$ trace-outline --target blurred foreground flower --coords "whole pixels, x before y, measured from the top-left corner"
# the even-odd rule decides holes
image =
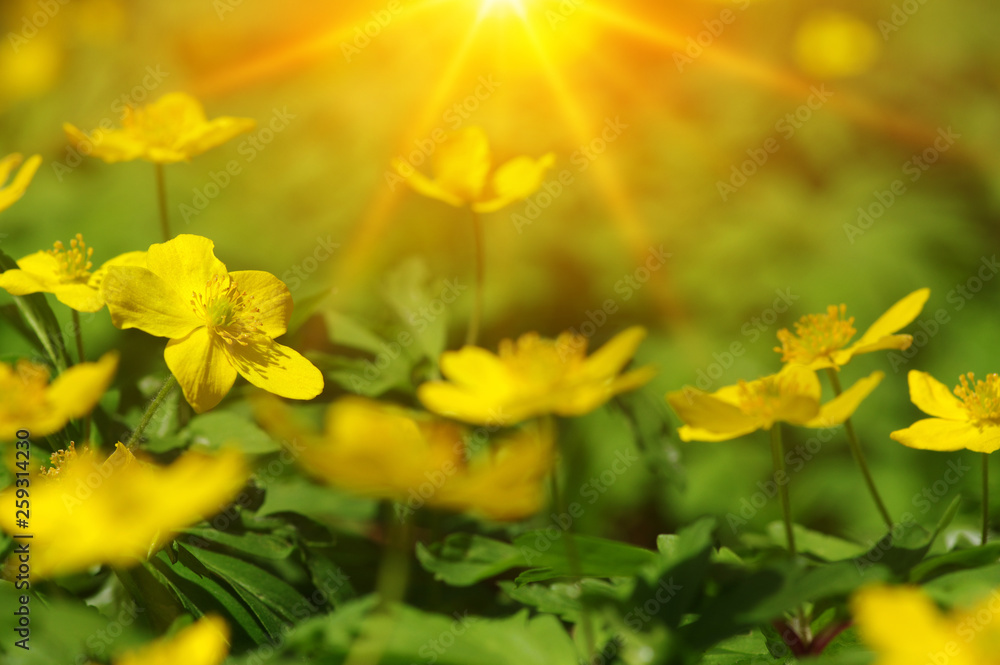
[[[113,665],[218,665],[224,661],[228,653],[229,626],[221,617],[207,615],[170,637],[159,639],[113,659]]]
[[[120,266],[110,267],[101,287],[115,326],[123,329],[135,327],[152,335],[170,338],[164,353],[167,366],[180,383],[186,399],[199,414],[216,406],[233,386],[237,373],[264,390],[293,399],[312,399],[324,389],[321,371],[297,352],[272,340],[286,332],[293,306],[290,290],[276,277],[264,271],[229,271],[214,255],[212,241],[203,237],[183,234],[165,243],[152,245],[146,254],[146,267]]]
[[[0,212],[7,209],[22,197],[33,178],[42,161],[41,155],[34,155],[21,165],[23,158],[22,154],[14,153],[0,159]],[[21,166],[11,182],[7,182],[11,174],[20,164]]]
[[[124,445],[118,444],[114,453],[102,462],[96,452],[69,450],[53,457],[61,463],[60,467],[38,477],[31,485],[32,574],[40,579],[81,571],[98,564],[130,566],[144,560],[169,540],[174,532],[198,521],[223,507],[243,485],[249,475],[239,452],[225,452],[215,457],[187,452],[168,467],[148,465],[137,460]],[[16,533],[14,504],[15,488],[9,488],[0,495],[0,526],[8,533]]]
[[[312,475],[333,485],[360,495],[394,500],[406,505],[410,511],[424,504],[452,510],[478,513],[497,520],[514,520],[529,516],[541,509],[545,496],[543,482],[554,465],[554,439],[550,428],[535,424],[504,436],[487,450],[477,451],[466,461],[468,431],[456,424],[374,401],[350,397],[336,402],[327,410],[325,431],[322,436],[301,428],[290,419],[287,408],[273,398],[260,399],[255,410],[263,426],[281,438],[306,444],[300,455],[303,467]]]
[[[526,156],[516,157],[497,168],[492,177],[492,191],[487,191],[486,182],[492,165],[488,139],[482,128],[473,126],[455,132],[442,144],[437,147],[432,157],[432,180],[414,169],[410,164],[398,159],[393,160],[393,167],[408,183],[418,193],[456,207],[470,206],[477,214],[494,212],[516,201],[525,199],[541,187],[545,172],[555,164],[555,154],[548,153],[537,160]]]
[[[677,433],[685,441],[721,441],[736,438],[760,429],[771,429],[778,421],[813,428],[823,428],[843,423],[880,382],[885,375],[879,371],[874,372],[825,404],[821,404],[821,389],[819,380],[814,371],[799,365],[787,365],[779,373],[725,387],[713,393],[708,393],[689,387],[667,394],[667,400],[684,423]]]
[[[881,39],[869,22],[842,11],[820,10],[808,16],[798,29],[795,39],[795,58],[800,68],[810,75],[826,78],[854,76],[868,71],[876,61],[881,50]]]
[[[68,369],[50,384],[48,367],[22,360],[13,366],[0,362],[0,435],[0,441],[9,436],[12,440],[18,429],[26,429],[34,436],[46,436],[62,429],[70,419],[83,417],[91,412],[107,389],[115,373],[118,363],[118,352],[108,352],[97,363],[82,363]]]
[[[100,292],[100,286],[109,266],[145,266],[145,252],[137,251],[122,254],[104,263],[98,270],[91,272],[93,248],[87,246],[79,232],[71,242],[68,250],[61,241],[54,242],[54,249],[40,251],[17,260],[18,269],[13,269],[0,273],[0,286],[10,294],[18,296],[41,292],[53,294],[61,302],[74,310],[82,312],[95,312],[101,309],[105,304]]]
[[[783,354],[782,362],[805,365],[814,370],[830,367],[837,368],[847,364],[854,355],[889,349],[907,349],[912,342],[912,336],[893,334],[917,318],[930,294],[929,289],[924,288],[913,292],[896,303],[872,324],[854,344],[846,346],[857,332],[853,326],[854,317],[845,318],[847,305],[829,306],[826,314],[803,316],[795,325],[796,331],[794,335],[786,329],[781,329],[777,334],[782,345],[774,350]]]
[[[621,332],[590,356],[586,356],[587,338],[564,332],[556,340],[542,339],[535,333],[524,334],[516,341],[502,340],[498,355],[473,345],[443,353],[440,360],[441,371],[448,380],[425,383],[418,388],[418,397],[427,408],[436,413],[470,423],[486,425],[513,425],[533,417],[545,415],[578,416],[591,412],[617,394],[635,389],[647,383],[656,373],[650,365],[619,375],[647,333],[644,328],[636,326]]]
[[[985,381],[976,381],[972,372],[960,377],[960,384],[952,391],[925,372],[911,370],[908,375],[911,402],[933,418],[921,419],[906,429],[891,432],[891,438],[911,448],[941,451],[953,451],[963,449],[984,453],[992,453],[1000,448],[1000,377],[996,373],[988,375]]]
[[[200,101],[184,93],[171,93],[141,108],[126,106],[121,130],[95,130],[88,135],[70,123],[64,124],[64,130],[73,146],[85,154],[90,154],[110,163],[140,159],[160,164],[186,161],[243,133],[252,130],[257,124],[250,118],[221,117],[208,121]]]
[[[995,605],[998,591],[994,590],[989,598],[968,609],[956,609],[946,614],[942,612],[927,594],[915,586],[873,586],[861,589],[852,597],[851,606],[859,636],[878,655],[873,665],[911,665],[927,663],[947,663],[951,665],[993,665],[996,661],[996,648],[1000,640],[1000,618]]]

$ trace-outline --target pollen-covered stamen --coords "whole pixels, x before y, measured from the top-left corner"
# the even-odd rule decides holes
[[[1000,376],[995,373],[989,374],[984,381],[975,381],[974,374],[970,372],[960,377],[960,385],[955,387],[954,394],[961,400],[971,419],[978,424],[1000,424]]]
[[[64,282],[85,281],[90,277],[90,270],[93,264],[90,260],[93,254],[93,248],[87,246],[83,239],[82,234],[78,233],[70,243],[70,249],[66,249],[65,245],[60,241],[54,242],[54,249],[47,251],[57,260],[60,280]]]
[[[529,333],[521,336],[516,342],[509,340],[501,340],[497,354],[505,366],[514,373],[529,378],[532,383],[551,386],[567,379],[571,370],[581,366],[585,360],[586,350],[586,339],[571,333],[563,333],[556,340],[544,339],[535,333]]]
[[[846,346],[857,331],[853,326],[854,317],[846,318],[846,305],[828,306],[826,314],[815,314],[803,316],[795,324],[796,334],[784,329],[777,333],[782,345],[773,350],[783,354],[782,361],[807,364],[818,358],[825,356]]]
[[[738,385],[738,406],[746,414],[762,418],[769,428],[773,423],[790,399],[811,394],[808,386],[796,376],[783,373],[748,382],[741,380]]]
[[[193,292],[190,303],[196,315],[204,319],[206,327],[228,344],[236,343],[246,346],[255,335],[261,334],[260,309],[254,305],[254,297],[245,291],[241,291],[237,282],[227,277],[214,275],[206,283],[203,293]]]

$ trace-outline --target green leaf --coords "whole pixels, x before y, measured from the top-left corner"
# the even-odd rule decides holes
[[[234,550],[262,558],[279,560],[287,558],[295,549],[295,544],[274,534],[263,534],[250,531],[240,534],[236,534],[219,530],[205,526],[194,526],[183,530],[186,534],[222,545]]]
[[[1000,588],[1000,563],[993,565],[950,573],[938,577],[922,585],[923,590],[935,600],[945,605],[952,606],[971,606],[984,598],[988,594],[990,589]]]
[[[321,522],[368,522],[376,517],[377,509],[377,502],[371,499],[358,497],[330,488],[317,485],[299,476],[270,481],[265,488],[265,500],[257,512],[259,517],[284,512],[296,512]]]
[[[66,370],[70,363],[66,350],[62,330],[44,295],[39,293],[23,296],[11,296],[19,310],[25,322],[33,331],[52,364],[60,373]],[[13,269],[17,269],[17,263],[0,249],[0,273]]]
[[[453,302],[467,286],[458,284],[458,280],[446,280],[443,289],[430,289],[430,271],[422,258],[414,257],[403,262],[398,268],[387,275],[384,296],[386,300],[414,337],[414,353],[410,354],[416,359],[423,357],[432,359],[435,363],[447,344],[447,303],[444,299],[448,297]],[[448,286],[453,283],[457,288]]]
[[[574,572],[585,577],[607,577],[636,575],[655,570],[661,556],[652,551],[611,540],[589,536],[572,535],[579,560],[579,569]],[[514,545],[527,563],[536,567],[522,573],[516,580],[518,584],[542,581],[555,578],[575,576],[567,554],[566,535],[563,531],[553,539],[549,529],[525,532],[514,540]]]
[[[503,542],[477,535],[459,533],[450,535],[442,542],[432,544],[429,548],[418,542],[416,549],[416,556],[424,568],[429,572],[434,573],[435,578],[453,586],[468,586],[502,573],[512,568],[526,566],[524,559],[514,546]]]
[[[193,445],[212,451],[226,445],[233,445],[246,454],[265,454],[280,451],[282,446],[274,441],[270,435],[246,418],[228,411],[212,411],[192,418],[187,428],[191,435]]]
[[[356,320],[346,315],[331,309],[323,311],[324,320],[327,325],[328,335],[331,342],[340,346],[361,350],[377,355],[383,351],[386,340]]]
[[[940,576],[955,571],[986,566],[997,563],[1000,558],[1000,542],[989,542],[985,545],[958,550],[927,559],[912,569],[910,579],[913,583],[920,583]]]
[[[793,524],[793,531],[797,549],[800,554],[811,554],[824,561],[839,561],[863,555],[867,550],[865,546],[822,533],[810,530],[798,524]],[[788,549],[783,521],[770,522],[767,528],[768,534],[774,542],[783,548]]]

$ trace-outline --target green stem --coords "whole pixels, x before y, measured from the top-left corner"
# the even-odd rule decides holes
[[[72,308],[72,320],[77,350],[78,364],[85,362],[85,354],[83,340],[83,336],[79,312]],[[84,441],[89,443],[91,430],[91,416],[89,412],[84,421]]]
[[[775,423],[771,428],[771,442],[772,460],[775,474],[774,481],[778,486],[786,535],[790,556],[794,559],[796,555],[796,548],[790,509],[787,476],[785,469],[784,455],[781,432],[781,427],[779,423]]]
[[[894,523],[878,492],[868,466],[858,438],[849,417],[844,423],[849,445],[853,456],[861,471],[869,491],[881,516],[889,529],[892,530]],[[836,396],[843,394],[836,368],[827,368],[827,373]]]
[[[161,230],[164,242],[169,241],[172,237],[170,230],[169,224],[165,181],[163,164],[156,162],[155,167],[158,197],[159,215]]]
[[[485,263],[484,232],[480,215],[473,211],[472,215],[473,219],[475,255],[475,287],[473,308],[465,342],[467,346],[474,346],[477,341],[483,312]]]
[[[165,381],[157,394],[144,412],[138,425],[131,435],[126,443],[126,447],[133,451],[143,432],[149,424],[156,412],[167,397],[177,385],[176,378],[171,374]]]
[[[988,465],[989,453],[982,453],[982,510],[983,514],[982,535],[981,544],[986,544],[988,538],[989,526],[989,494],[988,471]]]
[[[565,548],[571,576],[582,581],[582,566],[575,540],[571,531],[572,523],[562,530]],[[581,594],[581,626],[587,650],[587,663],[592,662],[596,651],[596,644],[594,631],[590,614],[582,593]],[[557,469],[553,469],[550,476],[553,501],[559,514],[564,515],[568,514],[566,509],[565,500],[559,489]]]
[[[389,510],[386,514],[386,546],[376,576],[376,593],[378,597],[378,604],[365,619],[357,637],[353,642],[344,661],[345,665],[375,665],[380,662],[393,629],[395,619],[392,614],[392,605],[403,602],[410,575],[410,553],[412,538],[412,531],[409,521],[400,522],[393,517],[393,511]]]

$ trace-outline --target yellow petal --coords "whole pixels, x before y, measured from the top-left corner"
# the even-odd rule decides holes
[[[678,434],[682,441],[688,442],[693,441],[714,442],[730,440],[749,434],[762,428],[756,423],[743,429],[737,429],[725,432],[719,433],[700,428],[685,425],[678,429]]]
[[[961,402],[950,389],[926,372],[911,370],[908,374],[908,381],[911,401],[926,414],[940,418],[963,421],[967,419],[968,415]]]
[[[920,313],[930,294],[930,289],[922,288],[911,293],[896,303],[872,324],[853,346],[859,348],[873,343],[885,336],[893,334],[913,321]]]
[[[965,421],[946,420],[938,418],[929,418],[917,421],[908,428],[890,433],[891,438],[909,447],[924,450],[951,451],[963,449],[986,453],[991,453],[1000,448],[1000,426],[987,426],[981,429]]]
[[[526,156],[521,156],[511,160],[498,168],[493,178],[494,199],[475,204],[473,208],[476,212],[487,213],[496,211],[516,201],[525,199],[535,192],[542,186],[545,174],[555,163],[555,153],[549,153],[537,160]]]
[[[106,163],[114,163],[133,160],[142,156],[145,145],[130,134],[119,130],[96,130],[88,135],[69,123],[65,123],[63,127],[65,134],[75,149],[81,153],[102,159]]]
[[[91,274],[91,276],[87,283],[92,288],[99,290],[109,268],[119,266],[146,267],[146,251],[133,251],[121,254],[107,261]]]
[[[890,349],[900,350],[907,349],[912,343],[912,336],[908,334],[887,335],[869,344],[856,344],[846,349],[834,354],[835,360],[839,362],[842,366],[855,355]]]
[[[147,251],[147,267],[175,290],[180,297],[186,302],[198,294],[203,293],[209,280],[216,276],[223,279],[228,279],[228,272],[224,264],[213,255],[214,243],[206,237],[187,234],[181,234],[167,242],[153,245]]]
[[[86,284],[67,284],[53,288],[52,292],[58,300],[72,309],[81,312],[95,312],[103,308],[105,303],[99,291]]]
[[[444,143],[439,146],[433,156],[432,170],[435,182],[443,189],[464,202],[476,201],[482,193],[490,166],[490,153],[488,140],[483,130],[478,127],[468,127],[452,134]]]
[[[843,423],[854,413],[861,403],[879,384],[884,377],[884,372],[876,371],[867,377],[860,380],[836,397],[820,407],[818,415],[804,424],[808,427],[817,428],[829,427]]]
[[[230,278],[238,285],[239,291],[247,293],[252,299],[252,307],[259,308],[258,318],[262,331],[272,338],[280,336],[286,332],[293,308],[293,301],[289,290],[283,282],[272,274],[262,271],[236,271],[229,274]]]
[[[230,390],[235,380],[237,372],[230,362],[225,344],[205,328],[201,327],[194,330],[182,339],[173,339],[168,343],[164,353],[167,366],[178,381],[188,402],[197,413],[202,413],[216,406]]]
[[[433,199],[438,200],[456,207],[461,207],[467,203],[464,199],[447,190],[435,181],[433,181],[400,160],[394,159],[392,164],[395,170],[406,179],[408,185],[418,193]]]
[[[666,399],[671,406],[685,424],[695,429],[708,431],[716,434],[745,433],[764,426],[760,419],[746,414],[736,406],[694,388],[687,387],[682,390],[668,393]]]
[[[324,385],[323,375],[309,360],[294,350],[266,338],[260,338],[245,346],[238,344],[225,345],[225,351],[237,372],[252,384],[269,392],[286,398],[306,400],[314,398],[322,392]]]
[[[12,153],[0,159],[0,187],[3,187],[10,175],[23,161],[23,155],[19,153]]]
[[[158,639],[134,651],[128,652],[114,660],[115,665],[176,665],[182,663],[186,665],[219,665],[227,657],[229,629],[225,621],[218,617],[209,615],[204,617],[170,637]]]
[[[177,339],[187,336],[192,330],[204,323],[195,316],[190,303],[184,301],[178,293],[162,279],[146,268],[131,266],[115,266],[108,269],[101,286],[101,295],[109,307],[112,323],[120,329],[137,328],[152,335]]]
[[[953,651],[958,636],[950,624],[927,595],[918,588],[907,586],[895,587],[875,586],[863,588],[854,595],[851,601],[851,608],[861,639],[873,648],[878,655],[877,665],[915,665],[932,662],[927,654],[940,654],[951,665],[967,665],[973,661],[963,656],[964,649],[960,648]],[[959,659],[950,658],[954,653]]]
[[[507,369],[496,355],[480,347],[466,346],[457,351],[450,351],[442,353],[440,360],[440,365],[442,373],[446,378],[461,386],[503,385],[508,382]]]
[[[256,122],[252,119],[223,116],[203,124],[194,132],[184,137],[179,148],[188,158],[201,154],[212,148],[216,147],[243,133],[249,132],[256,127]]]
[[[640,326],[633,326],[617,334],[585,360],[586,374],[591,377],[608,377],[616,374],[631,360],[640,344],[647,334],[646,329]]]
[[[53,288],[59,284],[59,264],[57,259],[51,254],[45,251],[40,251],[17,260],[18,269],[13,269],[0,273],[0,288],[4,288],[10,295],[25,295],[41,292],[51,292]]]
[[[34,155],[26,161],[10,184],[0,190],[0,211],[5,210],[22,197],[40,165],[42,161],[41,155]],[[5,182],[10,172],[11,162],[0,163],[0,186]],[[5,159],[17,156],[15,164],[20,163],[20,155],[12,155]]]
[[[50,403],[68,418],[79,418],[91,412],[111,383],[118,365],[118,351],[112,351],[105,354],[95,363],[80,363],[66,370],[50,385],[47,396]]]
[[[418,398],[427,409],[437,414],[465,422],[483,425],[490,424],[512,424],[519,422],[523,413],[498,401],[486,399],[479,395],[470,393],[451,383],[440,381],[433,381],[422,384],[417,391]]]

